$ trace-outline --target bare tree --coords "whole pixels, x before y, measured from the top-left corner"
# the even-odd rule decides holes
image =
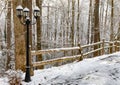
[[[7,29],[7,34],[6,32],[7,36],[6,34],[7,40],[7,50],[8,48],[7,57],[7,67],[5,68],[10,69],[10,65],[9,67],[11,59],[10,55],[10,51],[11,45],[10,47],[11,43],[11,1],[8,1],[8,5],[7,16],[7,27],[6,25]]]
[[[77,0],[78,6],[77,13],[78,11],[77,18],[77,36],[78,42],[77,43],[81,42],[80,41],[80,25],[79,27],[80,19],[80,0]]]
[[[104,26],[104,30],[103,33],[104,31],[103,35],[104,35],[103,37],[107,36],[104,34],[106,34],[107,21],[108,15],[108,1],[110,0],[107,0],[107,5],[106,9],[105,14]]]
[[[111,32],[110,36],[110,40],[113,41],[114,39],[114,31],[113,33],[114,25],[114,19],[113,21],[114,17],[114,2],[115,1],[111,0],[111,25],[110,34]]]
[[[93,34],[90,34],[91,24],[92,24],[91,20],[92,16],[92,0],[90,0],[89,5],[89,12],[88,21],[88,25],[87,38],[87,44],[91,43],[90,42],[90,39],[92,38],[89,36]]]
[[[42,49],[41,46],[41,42],[42,34],[41,36],[42,30],[42,1],[44,0],[36,0],[36,4],[40,9],[40,13],[41,19],[40,17],[37,21],[37,50],[41,50]],[[37,61],[42,61],[43,60],[42,55],[43,54],[37,56]],[[43,69],[43,66],[40,66],[37,68],[42,69]]]
[[[74,26],[75,22],[74,24],[75,16],[75,0],[72,0],[72,19],[71,32],[71,43],[73,48],[74,46],[74,33],[75,31],[74,32],[75,27]],[[73,55],[73,52],[72,53]]]
[[[99,22],[99,0],[95,0],[94,9],[94,43],[95,43],[100,41],[100,35]],[[99,47],[99,45],[95,45],[94,48],[94,49],[98,49]],[[99,52],[95,52],[94,55],[94,56],[98,56],[99,54]]]

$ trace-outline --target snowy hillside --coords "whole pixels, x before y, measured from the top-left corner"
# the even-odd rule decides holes
[[[80,62],[76,62],[62,66],[50,68],[49,69],[39,70],[35,71],[35,75],[32,77],[32,81],[29,83],[22,82],[22,85],[120,85],[120,52],[116,53],[113,53],[115,54],[101,56],[94,58],[88,59],[84,59],[84,60]],[[3,82],[2,85],[8,85],[4,83],[8,82],[6,78],[2,78],[1,77],[0,82]],[[23,78],[24,80],[24,75]]]

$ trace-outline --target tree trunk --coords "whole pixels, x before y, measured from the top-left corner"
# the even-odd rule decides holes
[[[113,20],[114,14],[114,9],[113,11],[114,7],[114,2],[115,1],[111,0],[111,25],[110,34],[111,32],[110,36],[110,40],[113,41],[114,39],[114,30],[113,32],[114,26],[113,27],[114,22]],[[110,47],[110,53],[114,52],[113,51],[112,47],[111,49]],[[112,46],[112,44],[109,45]]]
[[[10,50],[11,46],[10,48],[11,42],[11,1],[8,1],[8,5],[7,18],[7,34],[6,32],[7,36],[6,34],[7,40],[7,50],[8,48],[7,57],[7,63],[6,66],[7,64],[6,70],[10,69],[11,68],[10,65],[11,58],[10,55]]]
[[[50,14],[49,16],[50,9],[49,4],[48,2],[47,13],[47,41],[51,40],[50,39]],[[47,44],[48,42],[48,46],[47,47],[51,46],[50,45],[48,41]]]
[[[114,39],[114,34],[113,30],[114,26],[113,27],[114,22],[113,24],[114,20],[113,22],[114,13],[114,9],[113,11],[114,7],[114,2],[115,1],[111,0],[111,28],[110,32],[111,32],[110,36],[110,40],[113,41]]]
[[[100,36],[99,23],[99,0],[95,0],[94,13],[94,43],[101,41],[100,40]],[[99,51],[98,51],[94,53],[94,57],[99,55]],[[95,45],[94,48],[94,50],[99,48],[99,45]]]
[[[79,28],[80,20],[79,22],[80,18],[80,0],[78,0],[78,9],[77,13],[78,11],[77,18],[77,38],[78,42],[77,43],[81,42],[80,41],[80,26]]]
[[[92,7],[92,0],[90,0],[89,5],[89,12],[88,21],[88,25],[87,38],[87,44],[90,44],[90,35],[91,23],[91,19]],[[91,33],[91,35],[92,35],[92,34]]]
[[[55,44],[54,44],[56,48],[57,46],[57,36],[58,38],[57,33],[58,33],[57,30],[58,32],[57,27],[58,22],[57,19],[57,11],[59,10],[55,10],[55,35],[54,33],[55,39]]]
[[[71,1],[67,0],[68,3],[67,14],[68,17],[66,21],[67,26],[67,30],[66,37],[67,35],[66,43],[69,43],[69,28],[70,26],[69,27],[70,23],[69,25],[70,21],[69,23],[70,17],[69,18],[70,12],[70,10],[69,12],[70,6],[70,2]]]
[[[117,36],[117,40],[120,41],[120,20],[119,22],[119,26]],[[117,46],[120,46],[120,43],[116,43]],[[116,51],[119,51],[119,49],[118,47]]]
[[[25,63],[26,59],[26,55],[25,51],[26,53],[25,46],[25,37],[23,36],[25,33],[24,28],[21,24],[17,16],[16,15],[16,8],[19,4],[19,0],[14,0],[13,3],[13,11],[14,15],[13,13],[14,23],[14,28],[15,42],[15,68],[16,70],[19,69],[23,71],[25,71],[25,67],[26,61]]]
[[[41,42],[42,34],[41,36],[42,30],[42,0],[36,0],[36,4],[40,9],[40,13],[41,19],[40,17],[37,21],[37,50],[41,50],[42,49],[41,46]],[[43,54],[37,56],[37,61],[42,61],[43,60],[42,55]],[[39,69],[43,69],[45,67],[41,66],[36,67]]]
[[[93,36],[92,33],[92,0],[90,0],[89,5],[89,12],[88,19],[88,23],[87,36],[87,44],[88,44],[92,43],[89,41],[93,39],[92,38],[91,36]],[[87,49],[87,52],[89,52],[90,48],[89,46]]]
[[[74,25],[75,13],[75,0],[72,0],[72,19],[71,32],[71,42],[73,48],[74,46]],[[72,52],[72,56],[74,54],[73,50]]]
[[[92,0],[90,0],[91,4],[91,8],[90,6],[91,12],[90,11],[91,15],[91,42],[89,43],[94,43],[94,23],[95,25],[94,20],[94,12],[93,14],[94,10],[92,8],[93,6],[92,5],[94,1]]]
[[[106,28],[107,30],[106,26],[107,27],[106,23],[107,25],[107,21],[108,11],[108,1],[110,0],[107,0],[107,7],[105,12],[105,16],[104,27],[104,35],[103,33],[104,37],[103,35],[104,39],[106,35]]]

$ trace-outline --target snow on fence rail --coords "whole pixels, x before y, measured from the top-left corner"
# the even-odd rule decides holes
[[[55,59],[40,61],[31,63],[34,64],[32,66],[34,67],[42,65],[52,64],[57,62],[61,62],[71,60],[81,60],[81,57],[83,59],[84,58],[88,58],[85,56],[89,56],[87,55],[94,53],[98,51],[100,51],[100,55],[106,54],[105,53],[105,49],[107,49],[108,53],[112,53],[118,51],[119,51],[120,46],[118,46],[120,43],[120,41],[111,41],[113,42],[109,41],[106,41],[102,40],[102,41],[96,43],[80,46],[80,45],[79,43],[78,47],[74,47],[62,48],[49,49],[45,50],[31,51],[31,56],[36,55],[44,54],[48,53],[57,52],[64,51],[79,50],[80,54],[79,55],[69,56],[64,57],[60,58],[55,58]],[[84,53],[82,53],[82,51],[85,47],[86,48],[93,46],[96,46],[94,45],[99,45],[99,48],[97,49],[95,49],[91,51]]]
[[[31,55],[36,55],[48,53],[56,52],[63,51],[76,50],[81,49],[78,47],[71,47],[67,48],[57,48],[53,49],[41,50],[35,51],[31,51]]]

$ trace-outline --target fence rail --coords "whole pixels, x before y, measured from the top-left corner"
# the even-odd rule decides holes
[[[64,51],[62,52],[66,51],[79,50],[80,54],[71,56],[67,56],[60,58],[58,58],[47,60],[35,62],[32,62],[32,66],[34,67],[42,65],[52,64],[57,62],[61,62],[70,60],[74,61],[72,60],[80,60],[82,57],[82,59],[87,58],[88,55],[90,54],[94,54],[94,53],[99,51],[99,55],[101,55],[105,54],[105,51],[107,51],[107,53],[112,53],[118,51],[119,51],[120,45],[119,47],[120,41],[104,41],[104,38],[102,41],[95,43],[81,46],[80,47],[80,43],[77,47],[73,47],[61,48],[49,49],[45,50],[31,51],[31,56],[37,55],[51,53],[56,52],[60,52]],[[96,44],[97,46],[98,44],[99,48],[91,50],[87,52],[83,52],[85,53],[81,52],[86,48],[88,48],[93,47],[93,49]],[[95,55],[94,56],[95,58]]]

